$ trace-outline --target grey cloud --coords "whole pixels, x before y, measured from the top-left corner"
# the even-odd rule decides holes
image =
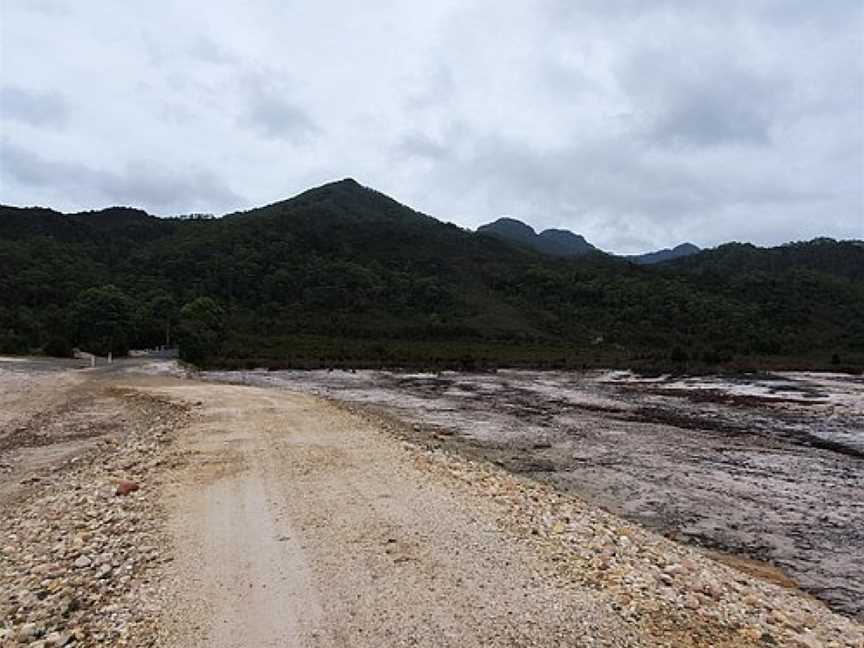
[[[733,18],[742,18],[754,23],[762,19],[779,20],[785,23],[821,23],[826,24],[847,23],[852,16],[860,18],[864,11],[859,0],[834,0],[815,6],[812,0],[725,0],[721,5],[714,0],[657,0],[647,3],[642,0],[585,0],[575,3],[570,0],[544,0],[543,5],[550,18],[556,21],[582,19],[598,16],[629,20],[647,15],[676,16],[682,15],[692,18],[702,16],[717,21]]]
[[[407,80],[409,90],[406,94],[405,104],[409,109],[421,110],[439,106],[448,102],[453,96],[456,90],[456,84],[453,71],[450,67],[441,62]]]
[[[237,57],[224,47],[208,36],[200,35],[190,44],[188,50],[190,55],[194,58],[209,63],[219,65],[233,64],[237,62]]]
[[[186,205],[212,207],[228,204],[240,204],[245,202],[220,178],[207,169],[190,169],[177,174],[159,164],[141,160],[130,162],[122,175],[111,175],[103,186],[107,195],[112,195],[143,204],[155,205],[164,208],[187,209]]]
[[[864,39],[852,25],[859,24],[862,10],[849,4],[827,16],[812,4],[794,3],[796,16],[778,24],[773,15],[784,11],[782,2],[599,2],[546,2],[546,30],[535,44],[549,96],[517,107],[536,111],[539,132],[549,117],[558,118],[560,139],[532,137],[530,133],[509,133],[500,121],[490,129],[476,120],[473,132],[464,134],[461,154],[453,156],[451,142],[436,142],[452,155],[421,178],[431,186],[448,186],[457,198],[445,206],[473,225],[508,213],[542,227],[563,226],[594,235],[606,247],[630,252],[638,241],[669,246],[689,237],[706,246],[735,237],[769,245],[827,230],[841,236],[862,231],[864,206],[864,142],[860,106],[864,104],[864,72],[860,55]],[[572,126],[553,109],[558,104],[573,105]]]
[[[757,145],[770,144],[772,120],[772,106],[781,99],[772,97],[763,86],[725,82],[717,77],[707,77],[694,87],[682,86],[676,88],[671,96],[666,97],[668,104],[656,115],[647,135],[661,144],[707,146],[739,143]]]
[[[860,30],[862,20],[864,20],[864,5],[858,0],[834,0],[815,6],[811,0],[775,0],[765,3],[761,10],[769,19],[798,25],[815,23],[829,26],[846,25],[857,22]],[[739,0],[740,3],[747,0]]]
[[[65,14],[69,12],[69,6],[62,1],[64,0],[30,0],[29,2],[23,3],[27,10],[37,12],[48,14]]]
[[[102,176],[88,168],[81,165],[53,161],[44,159],[28,150],[18,147],[5,138],[0,141],[0,171],[5,178],[14,180],[26,185],[37,187],[49,186],[53,183],[66,184],[79,184],[89,192],[92,188],[101,183]]]
[[[424,158],[439,161],[443,160],[448,157],[451,149],[447,146],[440,143],[425,134],[417,132],[413,132],[401,137],[395,148],[395,152],[399,157],[418,158]]]
[[[68,106],[61,95],[57,92],[32,90],[7,85],[0,88],[0,116],[38,127],[60,128],[66,125],[69,114]]]
[[[732,212],[756,213],[777,212],[809,206],[819,212],[837,198],[826,191],[820,192],[788,185],[780,179],[745,171],[738,177],[723,177],[679,158],[660,158],[639,141],[628,137],[571,144],[552,149],[540,149],[498,137],[479,138],[468,153],[439,166],[427,177],[430,185],[451,187],[467,204],[484,205],[484,214],[461,214],[476,225],[505,213],[527,221],[539,229],[565,226],[588,236],[592,241],[615,251],[635,251],[696,238],[699,244],[713,244],[714,229],[698,225]],[[746,215],[734,222],[739,233],[750,227]],[[633,247],[638,240],[645,244]]]
[[[643,135],[660,145],[685,146],[712,146],[728,144],[766,145],[770,143],[772,125],[782,119],[789,95],[784,82],[711,57],[694,56],[685,60],[674,52],[650,50],[640,52],[625,64],[620,74],[622,85],[642,114],[644,130]]]
[[[252,82],[248,98],[248,104],[242,122],[264,137],[282,139],[296,145],[307,143],[321,130],[305,110],[287,98],[285,94],[267,84],[259,82]]]
[[[211,172],[203,169],[171,170],[150,162],[137,160],[129,162],[122,173],[95,168],[83,163],[47,159],[4,139],[0,143],[0,176],[45,192],[46,196],[60,191],[69,194],[69,199],[85,205],[90,201],[107,201],[113,204],[134,205],[157,211],[181,212],[193,209],[211,209],[225,204],[242,205],[246,202],[230,189],[227,184]]]

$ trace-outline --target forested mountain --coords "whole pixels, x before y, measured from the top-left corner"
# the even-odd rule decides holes
[[[628,260],[638,264],[647,265],[661,263],[696,254],[700,252],[700,248],[690,243],[683,243],[671,249],[667,248],[653,252],[637,255],[630,255],[623,257]]]
[[[589,243],[581,236],[567,230],[555,229],[546,229],[538,235],[532,227],[516,219],[505,217],[477,228],[478,233],[494,237],[531,248],[544,254],[560,256],[580,256],[598,251],[596,247]]]
[[[506,216],[495,221],[478,227],[477,233],[495,237],[515,244],[530,248],[547,255],[573,257],[602,252],[583,237],[568,230],[560,229],[548,229],[537,234],[532,227],[521,221]],[[621,258],[642,265],[649,265],[664,262],[698,253],[701,249],[691,243],[683,243],[673,248],[636,255],[629,255]]]
[[[723,363],[737,366],[864,367],[864,249],[860,242],[813,241],[766,249],[736,243],[655,266],[642,266],[600,253],[571,257],[544,255],[529,247],[436,221],[349,179],[310,190],[290,200],[217,219],[160,219],[126,207],[68,215],[41,208],[0,207],[0,352],[25,352],[41,348],[60,353],[71,345],[98,351],[157,345],[181,335],[198,361],[233,366],[249,363],[275,366],[480,365],[695,365]]]

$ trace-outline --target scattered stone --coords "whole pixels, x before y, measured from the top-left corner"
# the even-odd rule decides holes
[[[125,496],[135,491],[138,491],[140,488],[139,484],[135,482],[125,480],[121,480],[117,485],[115,493],[118,496]]]
[[[53,648],[66,646],[73,641],[73,635],[69,632],[58,632],[54,631],[45,637],[45,646]]]
[[[115,477],[133,467],[138,471],[169,454],[174,430],[188,414],[187,409],[143,397],[131,397],[130,409],[140,408],[139,415],[120,424],[127,427],[115,440],[93,444],[79,462],[70,462],[52,471],[52,479],[33,482],[25,496],[3,511],[0,532],[0,646],[33,646],[40,648],[107,646],[153,646],[161,594],[156,586],[163,569],[166,537],[161,527],[157,488],[149,488],[139,497],[114,500],[115,495],[125,495],[141,488],[137,483]],[[153,426],[153,411],[167,415],[159,426]],[[154,486],[161,476],[153,474]]]
[[[25,623],[19,630],[18,635],[22,640],[29,641],[37,638],[43,633],[42,629],[36,623]]]
[[[801,635],[794,639],[795,645],[799,648],[822,648],[824,644],[820,642],[814,637],[810,635]]]

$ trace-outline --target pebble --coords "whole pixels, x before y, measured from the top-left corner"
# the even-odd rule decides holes
[[[53,632],[45,637],[45,645],[53,648],[56,647],[62,647],[67,645],[73,641],[72,634],[68,632]]]
[[[121,480],[116,487],[115,494],[118,496],[125,496],[140,489],[140,485],[136,482],[125,480]]]
[[[18,636],[23,639],[27,640],[36,638],[42,633],[42,629],[34,623],[24,623],[18,632]]]

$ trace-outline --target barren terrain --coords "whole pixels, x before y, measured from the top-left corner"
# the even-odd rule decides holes
[[[437,445],[495,462],[513,472],[536,478],[679,540],[759,562],[737,562],[782,582],[793,582],[842,611],[862,617],[864,606],[864,378],[833,374],[781,374],[752,377],[640,377],[624,372],[551,372],[503,371],[493,374],[402,374],[382,372],[258,372],[210,374],[212,378],[297,389],[394,413],[417,426],[416,439],[435,437]]]
[[[636,646],[864,646],[863,626],[804,594],[734,569],[537,480],[452,451],[439,441],[450,437],[388,416],[283,389],[202,382],[171,371],[169,366],[130,362],[109,368],[54,374],[33,368],[0,366],[11,426],[3,422],[1,460],[15,462],[0,478],[0,486],[16,490],[4,503],[0,532],[0,645],[59,646]],[[70,435],[89,441],[53,462],[35,461],[20,448],[65,445]]]

